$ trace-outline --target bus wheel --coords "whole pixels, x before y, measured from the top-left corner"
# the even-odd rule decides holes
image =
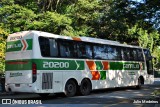
[[[39,93],[38,95],[42,97],[43,98],[44,98],[48,97],[49,93]]]
[[[138,85],[136,87],[137,89],[141,89],[142,83],[141,79],[139,77],[138,81]]]
[[[65,95],[68,97],[73,97],[76,93],[77,89],[77,85],[76,84],[73,80],[69,80],[69,82],[68,80],[65,86]]]
[[[87,79],[83,79],[80,86],[80,94],[83,95],[89,95],[92,89],[91,82]]]

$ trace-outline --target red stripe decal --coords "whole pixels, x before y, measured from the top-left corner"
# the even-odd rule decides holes
[[[7,62],[7,64],[27,64],[29,62],[27,61],[19,61],[15,62]]]
[[[99,80],[100,78],[100,74],[96,69],[96,65],[94,61],[86,61],[88,67],[92,75],[92,80]]]
[[[22,39],[23,45],[23,49],[21,50],[25,50],[27,46],[25,41],[23,40]]]
[[[96,65],[94,61],[86,61],[87,64],[90,70],[96,70]]]
[[[109,62],[103,61],[102,62],[103,66],[103,70],[109,70]]]
[[[98,71],[91,71],[92,76],[92,80],[99,80],[100,79],[100,75]]]

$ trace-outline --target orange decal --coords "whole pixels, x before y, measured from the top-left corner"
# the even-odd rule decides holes
[[[102,60],[103,66],[103,70],[108,70],[109,68],[109,62],[103,61]]]
[[[92,80],[99,80],[100,76],[99,72],[97,71],[91,71],[92,76]]]
[[[142,63],[140,63],[140,71],[142,71],[143,67]]]
[[[96,70],[96,65],[94,61],[86,61],[87,64],[90,70]]]
[[[72,37],[73,40],[78,41],[82,41],[80,38],[76,37]]]

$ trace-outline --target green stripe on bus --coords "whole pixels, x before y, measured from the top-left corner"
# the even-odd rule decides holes
[[[32,50],[32,39],[26,39],[26,41],[28,45],[27,51],[28,50]]]
[[[34,62],[37,66],[37,70],[84,70],[84,61],[68,60],[57,60],[41,59],[31,59],[27,60],[16,60],[6,61],[6,71],[19,70],[31,70],[32,68],[32,62]]]
[[[121,62],[109,62],[110,68],[108,69],[113,70],[123,70],[123,64],[125,63]]]
[[[56,60],[42,59],[44,60],[40,59],[34,59],[36,60],[32,60],[37,64],[37,70],[84,70],[84,61],[69,60]]]
[[[103,70],[103,66],[101,62],[102,61],[95,61],[96,65],[96,70]]]
[[[36,63],[37,67],[37,70],[85,70],[85,61],[79,60],[64,60],[48,59],[28,59],[23,60],[16,60],[6,61],[6,71],[17,70],[31,70],[32,68],[32,62]],[[109,62],[109,70],[143,70],[145,69],[144,64],[145,63],[133,62]],[[97,70],[102,71],[100,70],[106,71],[104,70],[103,70],[103,66],[101,62],[102,61],[95,61],[97,68]],[[103,74],[105,73],[100,73]]]
[[[138,62],[110,62],[110,70],[144,70],[145,68],[144,67],[144,63],[142,63],[142,65],[140,63]],[[142,68],[140,67],[142,66]]]
[[[6,66],[5,70],[7,71],[18,70],[31,70],[32,68],[32,61],[30,60],[10,60],[12,61],[7,61],[5,62],[6,64],[5,68]]]
[[[105,80],[106,78],[106,71],[100,71],[100,77],[101,75],[100,80]]]

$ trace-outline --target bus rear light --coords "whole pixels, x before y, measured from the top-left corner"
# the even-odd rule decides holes
[[[35,63],[32,63],[32,74],[35,75],[37,74],[37,68]]]
[[[36,81],[37,77],[37,65],[34,63],[32,63],[32,83],[34,83]]]

